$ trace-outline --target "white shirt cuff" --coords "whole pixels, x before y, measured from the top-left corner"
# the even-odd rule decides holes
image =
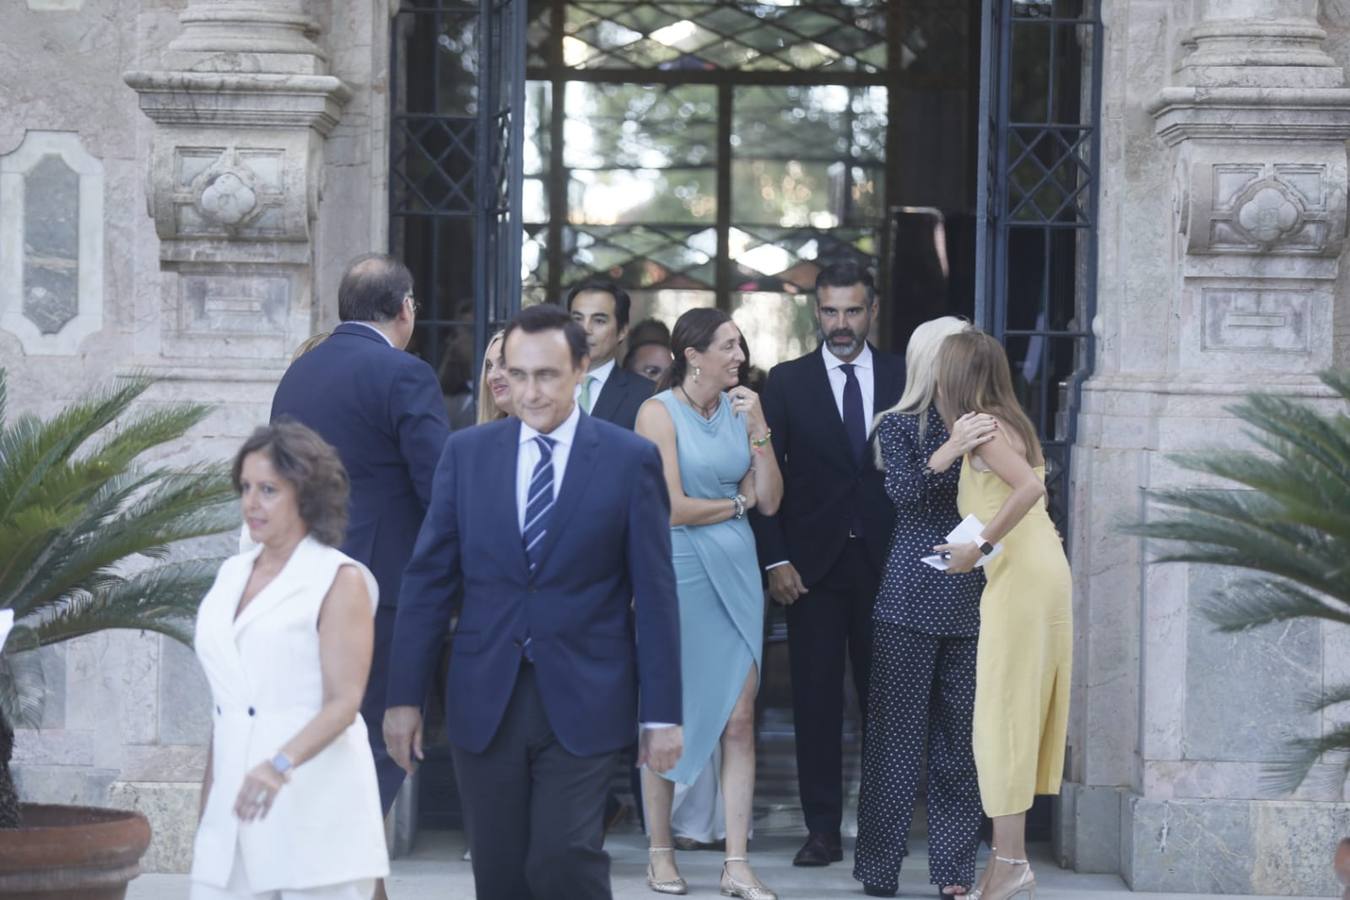
[[[643,730],[651,730],[674,727],[678,727],[674,723],[654,722],[645,722],[640,724]]]
[[[789,564],[791,560],[782,560],[763,567],[766,572],[778,567]]]

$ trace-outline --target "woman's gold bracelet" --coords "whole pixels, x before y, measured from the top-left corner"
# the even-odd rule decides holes
[[[772,431],[768,430],[761,439],[751,439],[751,445],[756,448],[761,448],[768,444],[772,437]]]

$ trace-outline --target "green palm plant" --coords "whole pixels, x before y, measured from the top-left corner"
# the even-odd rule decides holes
[[[18,803],[9,769],[14,724],[37,726],[45,694],[36,649],[107,629],[157,631],[190,645],[197,603],[211,584],[220,559],[172,558],[171,550],[180,541],[221,533],[237,521],[228,505],[234,494],[227,473],[216,465],[174,469],[142,463],[143,454],[181,438],[211,411],[203,404],[178,404],[132,412],[129,407],[153,384],[151,379],[136,376],[92,392],[47,420],[30,415],[7,419],[7,374],[0,368],[0,609],[13,610],[14,626],[0,656],[0,827],[18,827]]]
[[[1256,449],[1180,456],[1175,459],[1186,468],[1237,483],[1241,488],[1222,490],[1170,490],[1153,492],[1150,497],[1169,511],[1162,520],[1132,526],[1131,533],[1173,542],[1156,561],[1200,563],[1241,569],[1247,572],[1221,594],[1204,599],[1201,610],[1222,632],[1235,632],[1292,619],[1312,618],[1350,625],[1350,417],[1345,410],[1323,414],[1307,404],[1274,395],[1256,394],[1229,410],[1247,424]],[[1294,792],[1307,778],[1315,765],[1330,754],[1340,761],[1339,784],[1350,774],[1350,725],[1341,725],[1318,737],[1294,739],[1286,756],[1273,762],[1267,772],[1269,787],[1281,792]],[[1350,702],[1350,683],[1311,692],[1301,701],[1311,712]],[[1350,370],[1323,372],[1320,377],[1346,404],[1350,404]]]

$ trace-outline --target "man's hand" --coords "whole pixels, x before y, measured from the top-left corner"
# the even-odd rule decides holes
[[[682,726],[669,726],[657,728],[641,728],[637,766],[645,765],[659,773],[664,773],[672,769],[681,757],[683,749]]]
[[[788,606],[796,602],[800,597],[808,592],[795,566],[789,562],[774,567],[768,570],[768,584],[770,594],[774,601],[781,605]]]
[[[420,710],[413,706],[394,706],[386,710],[383,722],[383,735],[388,753],[398,766],[410,775],[414,774],[415,766],[414,758],[417,762],[423,761],[423,722]]]

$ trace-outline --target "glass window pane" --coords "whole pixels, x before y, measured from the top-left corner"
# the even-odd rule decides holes
[[[568,264],[563,274],[564,284],[570,284],[596,274],[617,280],[630,288],[686,290],[711,289],[715,286],[716,232],[712,229],[665,228],[650,226],[567,228],[564,239],[568,250]]]
[[[716,115],[716,88],[709,86],[668,87],[636,84],[596,84],[570,82],[565,90],[565,164],[571,168],[598,168],[621,167],[663,168],[671,166],[711,164],[715,157]]]
[[[818,330],[814,312],[814,295],[756,291],[732,294],[732,315],[747,341],[751,366],[766,372],[780,362],[800,356],[816,347]]]
[[[885,202],[883,167],[887,122],[887,89],[835,86],[751,87],[736,90],[733,123],[732,217],[737,222],[823,228],[877,222],[883,217]]]
[[[704,0],[700,2],[663,2],[659,0],[595,0],[568,4],[562,40],[565,65],[579,68],[769,70],[804,70],[881,71],[886,67],[886,5],[884,0],[850,0],[846,2],[801,4],[779,0]],[[542,36],[531,38],[531,48],[543,48],[548,41]]]
[[[569,221],[576,224],[612,224],[645,222],[676,223],[711,222],[716,218],[716,173],[709,169],[686,169],[670,170],[633,169],[600,171],[574,170],[568,184]]]

